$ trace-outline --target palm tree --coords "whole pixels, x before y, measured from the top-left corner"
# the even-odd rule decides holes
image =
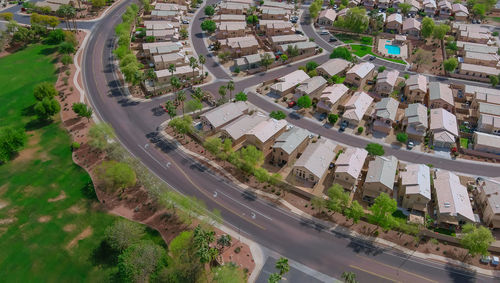
[[[221,235],[217,240],[217,244],[219,248],[219,252],[221,255],[225,247],[230,247],[231,245],[232,240],[230,235]]]
[[[56,12],[56,14],[60,17],[65,19],[65,23],[66,27],[68,30],[70,29],[69,24],[68,17],[69,19],[68,6],[70,5],[61,5]]]
[[[170,64],[168,67],[168,71],[172,74],[170,75],[173,76],[173,74],[176,70],[176,66],[174,64]]]
[[[202,77],[204,77],[204,65],[206,62],[206,57],[202,54],[201,54],[198,56],[198,60],[201,66],[202,70]]]
[[[192,96],[200,101],[202,101],[203,97],[203,92],[201,88],[199,87],[195,89],[193,94]]]
[[[227,85],[227,89],[229,90],[230,98],[229,100],[231,101],[232,99],[232,91],[234,91],[235,87],[234,81],[232,80],[230,81],[229,81]]]
[[[281,277],[278,273],[274,273],[270,274],[270,275],[268,279],[268,283],[279,283],[282,278]]]
[[[196,68],[198,67],[198,62],[196,58],[194,57],[190,57],[189,60],[189,64],[193,71],[193,73],[192,78],[194,82],[195,77],[194,73]]]
[[[353,272],[343,272],[341,276],[345,283],[357,283],[358,281],[356,279],[356,274]]]
[[[153,87],[153,91],[155,94],[156,96],[156,83],[157,77],[156,73],[153,68],[149,68],[144,74],[146,79],[148,79],[152,81]]]
[[[71,18],[73,23],[73,27],[75,31],[77,30],[76,21],[75,21],[77,13],[75,8],[72,6],[68,5],[68,14],[69,18]]]
[[[182,110],[184,116],[184,102],[186,99],[186,93],[182,90],[181,90],[177,92],[177,98],[176,98],[180,103],[182,107]]]
[[[169,113],[170,118],[172,118],[176,116],[176,108],[171,100],[167,100],[165,104],[165,110],[166,108],[168,115]]]
[[[170,81],[172,86],[175,88],[173,89],[176,89],[180,88],[181,84],[179,78],[178,78],[174,76],[172,76]]]
[[[223,86],[220,86],[219,91],[218,91],[222,98],[223,99],[225,99],[226,94],[227,90],[227,87],[225,85],[221,85]]]
[[[283,257],[282,257],[276,262],[275,267],[275,268],[279,270],[280,277],[281,276],[282,276],[289,271],[290,267],[289,266],[288,259]]]

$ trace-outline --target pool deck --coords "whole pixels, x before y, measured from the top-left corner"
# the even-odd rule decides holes
[[[384,55],[385,56],[389,56],[398,57],[403,59],[407,59],[408,57],[408,48],[407,44],[404,44],[400,46],[400,54],[389,54],[387,49],[386,49],[385,45],[392,45],[392,41],[394,40],[380,38],[378,41],[378,49],[377,47],[378,52]]]

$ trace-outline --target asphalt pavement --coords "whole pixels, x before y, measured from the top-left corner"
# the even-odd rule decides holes
[[[139,103],[124,96],[121,83],[116,77],[111,52],[114,45],[114,27],[120,20],[120,16],[130,1],[126,0],[102,20],[97,23],[83,53],[83,61],[82,65],[84,86],[96,114],[103,120],[113,126],[121,143],[136,157],[174,189],[203,201],[209,209],[219,209],[226,224],[264,247],[327,275],[338,278],[345,271],[355,271],[360,282],[385,282],[389,280],[415,282],[465,282],[478,280],[484,282],[494,282],[492,278],[474,274],[443,263],[426,261],[363,241],[330,231],[327,227],[295,215],[278,207],[274,204],[258,198],[251,192],[245,192],[227,180],[218,176],[202,165],[188,157],[173,144],[158,138],[157,127],[168,118],[164,112],[158,111],[159,99],[146,103]],[[237,90],[241,90],[265,78],[280,75],[296,69],[297,64],[282,69],[268,72],[236,83]],[[217,65],[214,60],[210,71],[218,76]],[[261,102],[250,97],[268,108],[268,102]],[[193,40],[202,38],[193,33]],[[199,42],[194,41],[197,52]],[[207,86],[213,88],[218,83]],[[215,1],[208,1],[209,5]],[[320,58],[326,59],[327,55]]]

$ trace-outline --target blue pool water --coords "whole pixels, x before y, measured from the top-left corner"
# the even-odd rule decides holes
[[[386,40],[386,43],[391,43],[391,40]]]
[[[400,55],[400,53],[401,51],[399,46],[391,45],[386,44],[385,47],[387,50],[389,55]]]

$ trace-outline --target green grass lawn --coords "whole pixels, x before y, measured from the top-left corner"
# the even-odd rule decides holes
[[[384,60],[390,61],[403,64],[406,64],[406,62],[402,60],[399,59],[385,58],[377,55],[372,52],[372,47],[361,45],[351,44],[350,46],[352,50],[352,53],[360,57],[362,57],[368,54],[371,55],[375,56]]]
[[[0,225],[0,268],[3,282],[107,282],[116,271],[115,263],[109,263],[98,251],[103,238],[103,230],[118,218],[91,208],[95,201],[87,198],[83,189],[90,182],[90,178],[86,172],[71,161],[70,138],[59,121],[39,128],[29,110],[35,102],[32,94],[34,85],[43,81],[56,81],[56,75],[52,60],[50,47],[42,45],[34,45],[0,60],[0,126],[16,125],[20,126],[28,124],[31,129],[28,144],[15,160],[0,166],[0,200],[9,204],[0,210],[0,219],[9,219],[11,223]],[[84,230],[91,231],[90,235],[79,241],[73,240]],[[63,200],[52,202],[47,200],[59,196],[63,191],[66,196]],[[72,240],[76,243],[73,247],[67,247]]]
[[[469,141],[467,138],[460,138],[460,144],[461,148],[466,149],[468,149],[468,145]]]
[[[496,22],[500,22],[500,17],[489,17],[487,18]]]
[[[339,33],[341,34],[334,34],[335,37],[341,41],[347,44],[352,43],[361,43],[367,45],[372,45],[373,43],[373,37],[367,36],[361,36],[357,35],[345,34]]]

